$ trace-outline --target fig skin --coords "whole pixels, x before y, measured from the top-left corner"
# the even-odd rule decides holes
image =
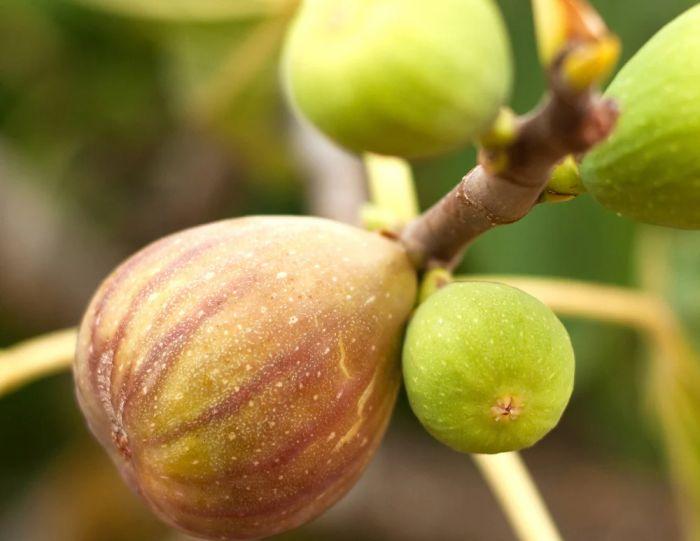
[[[622,111],[618,126],[609,140],[592,151],[583,161],[582,173],[585,186],[600,203],[614,211],[641,222],[683,229],[700,229],[700,6],[695,6],[664,27],[625,65],[605,94],[618,101]]]
[[[283,62],[283,78],[290,101],[298,111],[332,139],[351,150],[413,158],[441,154],[463,146],[489,127],[509,95],[512,81],[512,65],[508,38],[498,7],[489,0],[305,0],[286,40]]]
[[[111,455],[125,479],[167,523],[201,538],[233,540],[265,537],[294,528],[322,513],[352,487],[381,440],[394,404],[400,380],[399,355],[403,328],[416,296],[416,274],[399,244],[374,234],[327,220],[297,217],[251,217],[220,222],[180,232],[146,247],[117,268],[98,289],[85,315],[80,330],[74,371],[78,400],[92,431]]]
[[[403,370],[409,401],[414,412],[429,433],[442,443],[459,452],[489,454],[520,450],[538,442],[558,423],[572,394],[574,378],[574,355],[567,331],[550,309],[528,294],[506,285],[482,282],[461,282],[448,285],[431,296],[418,308],[408,327],[403,353]]]

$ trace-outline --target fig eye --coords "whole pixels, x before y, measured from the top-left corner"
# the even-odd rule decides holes
[[[518,419],[523,411],[524,407],[524,402],[519,397],[512,395],[507,395],[496,399],[494,406],[492,406],[491,411],[496,422],[505,422],[514,421]]]

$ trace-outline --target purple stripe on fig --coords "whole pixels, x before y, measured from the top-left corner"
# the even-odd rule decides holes
[[[92,302],[95,306],[91,324],[89,325],[90,345],[88,360],[88,372],[92,375],[91,383],[95,392],[105,407],[105,411],[110,418],[114,419],[114,406],[108,406],[106,395],[110,394],[111,390],[112,370],[114,354],[124,334],[124,329],[120,328],[115,335],[106,343],[98,339],[97,332],[105,309],[114,294],[127,279],[132,276],[132,270],[150,257],[155,257],[168,248],[177,240],[172,237],[166,237],[150,245],[130,258],[116,269],[112,276],[103,283],[104,293]],[[109,365],[109,370],[104,366],[100,366],[100,361]],[[202,247],[196,247],[191,252],[201,251]]]
[[[308,425],[288,438],[291,443],[267,457],[256,457],[256,462],[250,461],[230,470],[218,473],[216,477],[209,477],[199,480],[189,480],[192,484],[206,485],[215,481],[229,480],[243,474],[262,472],[270,473],[274,470],[281,468],[306,450],[322,433],[327,434],[329,429],[354,405],[371,383],[376,375],[376,369],[359,378],[355,378],[341,387],[339,391],[340,397],[336,402],[336,406],[325,415],[311,419]],[[157,444],[164,442],[161,438],[150,443]],[[398,370],[396,376],[396,387],[398,387]],[[293,395],[289,400],[294,400]]]
[[[286,376],[295,379],[303,380],[305,372],[310,377],[309,371],[314,372],[321,368],[323,378],[323,371],[334,368],[333,364],[326,362],[328,356],[318,355],[313,355],[314,350],[321,350],[326,346],[330,348],[332,340],[326,338],[339,332],[349,324],[349,320],[344,319],[335,322],[324,329],[304,335],[304,341],[292,350],[282,354],[267,362],[266,366],[250,381],[235,392],[209,408],[194,419],[176,427],[167,433],[145,440],[144,445],[161,445],[170,442],[184,433],[201,427],[205,424],[221,420],[234,414],[253,397],[255,392],[273,384],[280,378]],[[361,354],[371,354],[368,344]],[[331,319],[330,314],[321,315],[321,319]],[[296,397],[293,392],[289,397],[289,401],[293,401]],[[298,369],[290,374],[289,369]],[[315,320],[319,316],[314,315]]]
[[[105,305],[113,293],[115,285],[119,285],[132,276],[132,270],[148,256],[155,257],[169,247],[180,244],[176,236],[168,237],[151,245],[128,260],[118,269],[107,293],[98,304],[91,328],[93,358],[90,359],[94,386],[98,395],[103,402],[106,412],[112,422],[112,435],[125,455],[130,453],[125,435],[121,427],[128,386],[123,386],[119,393],[112,393],[114,359],[118,353],[126,330],[141,306],[148,297],[156,291],[157,287],[198,257],[226,242],[234,241],[241,233],[223,230],[224,235],[207,237],[205,241],[186,250],[147,280],[132,300],[113,337],[104,344],[97,344],[96,333]],[[103,375],[107,368],[98,366],[101,358],[109,365],[109,379],[106,375],[102,376],[104,388],[101,393],[97,388],[97,377],[101,370]],[[132,376],[132,367],[130,363],[126,369],[127,380]],[[190,288],[185,286],[177,297],[188,294]],[[195,228],[194,233],[204,228]],[[223,264],[233,265],[234,261]],[[106,403],[109,399],[111,406]]]
[[[348,490],[371,457],[386,427],[399,385],[398,352],[403,326],[414,304],[416,276],[401,246],[383,237],[329,221],[309,218],[272,217],[232,220],[185,231],[136,255],[105,281],[89,307],[82,326],[75,366],[78,399],[91,427],[127,479],[163,519],[202,538],[235,539],[268,536],[299,525],[324,511]]]
[[[165,434],[144,442],[145,444],[160,445],[170,442],[185,433],[201,427],[207,424],[235,414],[241,406],[248,403],[254,397],[256,392],[274,383],[278,377],[284,376],[288,370],[300,365],[299,361],[307,360],[311,356],[316,340],[315,336],[313,341],[309,341],[305,346],[289,353],[283,354],[276,360],[272,361],[245,386],[219,403],[215,404],[196,418],[191,421],[186,422]],[[299,371],[306,371],[311,368],[316,369],[316,363],[300,367]],[[319,357],[312,357],[312,361],[321,361]]]
[[[345,492],[342,486],[353,485],[364,469],[380,443],[388,422],[396,394],[386,394],[383,407],[377,409],[376,417],[379,421],[379,425],[374,433],[373,438],[364,448],[360,448],[332,471],[323,477],[310,477],[303,488],[296,491],[297,501],[280,501],[276,508],[269,508],[238,519],[251,519],[250,534],[237,537],[235,539],[250,539],[255,538],[257,529],[261,521],[277,518],[278,529],[271,533],[279,533],[296,526],[295,522],[284,524],[285,517],[295,515],[290,509],[301,509],[305,516],[302,522],[315,518],[320,512],[314,508],[314,504],[320,505],[323,510],[336,502]],[[309,497],[315,494],[321,494],[324,501],[309,502]],[[194,521],[199,517],[193,516]],[[274,517],[277,510],[278,516]],[[218,521],[217,517],[212,517]]]
[[[128,457],[130,453],[128,445],[128,440],[122,428],[122,419],[123,408],[126,397],[120,400],[119,405],[115,404],[112,391],[112,385],[114,377],[114,359],[118,352],[128,326],[135,314],[139,306],[152,292],[161,280],[166,279],[188,262],[215,243],[207,243],[187,252],[180,257],[169,263],[161,273],[155,275],[150,279],[133,299],[124,317],[121,321],[113,337],[105,344],[96,345],[96,333],[103,303],[99,304],[97,314],[92,324],[92,339],[93,352],[89,357],[89,362],[93,376],[92,380],[93,388],[99,397],[112,424],[112,433],[121,453]],[[121,276],[125,280],[129,275],[128,265]]]
[[[236,522],[236,537],[230,537],[215,533],[210,534],[212,539],[222,539],[236,541],[260,539],[260,527],[263,521],[269,525],[265,536],[275,535],[294,528],[315,518],[322,512],[318,508],[326,509],[331,506],[343,496],[346,491],[345,484],[354,485],[367,464],[367,456],[373,454],[381,439],[379,436],[374,446],[366,450],[361,449],[344,463],[340,464],[332,474],[321,478],[313,478],[306,487],[297,491],[289,498],[267,503],[265,507],[237,513],[220,514],[214,513],[204,515],[201,511],[185,506],[175,506],[180,516],[177,521],[172,519],[172,514],[159,507],[161,517],[173,526],[196,536],[205,528],[214,531],[211,525],[202,526],[202,522],[206,521],[222,531],[227,531],[229,522]],[[302,513],[301,517],[297,518],[297,513]],[[380,436],[385,432],[382,428]]]
[[[348,476],[348,468],[354,464],[359,457],[369,459],[361,444],[357,449],[329,474],[307,477],[304,490],[295,491],[295,496],[285,499],[266,502],[262,505],[257,502],[247,505],[243,502],[239,503],[234,512],[223,508],[214,508],[207,506],[205,510],[185,504],[172,503],[178,510],[197,517],[216,518],[247,518],[256,517],[261,520],[271,514],[287,508],[296,502],[306,502],[306,496],[316,494],[332,484],[344,474]],[[374,430],[374,438],[379,441],[388,420],[387,410],[391,410],[398,386],[398,370],[394,375],[394,384],[391,392],[384,394],[384,403],[375,409],[379,428]],[[376,373],[369,373],[349,387],[359,390],[365,390],[374,379]],[[347,396],[348,400],[344,401],[345,406],[352,405],[358,396],[346,391],[343,396]],[[364,469],[366,462],[361,462],[356,464],[352,471]],[[312,429],[313,435],[321,434],[323,426],[317,426]],[[208,479],[203,482],[204,487],[209,487],[216,481]],[[322,424],[327,427],[332,418],[321,419]],[[240,475],[249,470],[242,470],[234,473]],[[265,471],[264,475],[270,475],[275,471]],[[298,443],[303,446],[303,441]]]
[[[170,262],[149,280],[145,284],[141,289],[133,298],[130,305],[121,321],[113,339],[108,347],[112,350],[113,358],[117,356],[126,330],[131,323],[138,309],[163,281],[173,276],[174,273],[180,270],[186,265],[194,260],[195,258],[224,240],[216,239],[209,242],[197,246],[190,250],[184,252],[181,256]],[[110,394],[112,393],[111,384],[114,380],[114,374],[112,371],[110,383]],[[93,331],[97,327],[93,321]],[[113,400],[113,407],[117,407]]]
[[[186,505],[176,505],[179,510],[194,517],[207,518],[229,519],[244,518],[265,518],[300,503],[306,502],[309,496],[315,496],[348,474],[348,466],[356,464],[359,460],[365,456],[363,449],[358,448],[354,454],[346,457],[345,461],[341,462],[331,473],[323,476],[310,477],[307,486],[286,498],[265,502],[261,504],[247,506],[243,504],[233,510],[220,510],[208,508],[204,509]]]
[[[364,469],[369,459],[376,449],[386,428],[395,397],[395,393],[387,396],[383,407],[377,409],[377,417],[379,421],[379,426],[374,435],[372,442],[367,444],[366,448],[359,448],[343,462],[337,465],[331,472],[321,477],[316,476],[308,478],[304,487],[296,491],[291,497],[271,501],[261,505],[247,507],[243,504],[239,504],[236,512],[217,512],[210,510],[204,511],[181,503],[173,502],[174,506],[184,515],[181,522],[173,524],[188,529],[185,515],[193,520],[210,519],[256,519],[253,524],[257,525],[261,520],[269,520],[277,513],[283,517],[290,514],[289,510],[298,507],[309,510],[309,498],[320,493],[327,498],[324,507],[331,505],[345,492],[337,494],[329,493],[325,490],[336,485],[339,480],[348,479],[353,484]],[[316,514],[310,514],[306,520],[313,519]],[[189,529],[190,533],[200,529]],[[285,530],[282,528],[273,534]],[[235,539],[244,539],[247,537],[238,537]],[[253,538],[258,534],[251,534]]]
[[[153,340],[154,345],[150,351],[140,370],[136,371],[132,364],[128,365],[123,376],[118,392],[112,392],[112,402],[115,409],[123,414],[127,399],[134,395],[135,391],[143,387],[143,380],[147,375],[153,364],[158,358],[158,352],[159,344],[171,344],[173,336],[178,336],[177,328],[165,333],[164,337],[157,341]],[[191,336],[211,317],[216,315],[217,311],[210,313],[206,307],[213,303],[218,305],[229,300],[237,293],[239,298],[252,284],[252,277],[242,277],[222,286],[220,290],[222,294],[196,308],[193,315],[189,316],[188,320],[201,319],[191,330],[191,332],[184,330]],[[170,314],[172,306],[192,294],[197,284],[189,284],[177,293],[172,295],[173,302],[158,313],[154,320],[153,328],[157,329],[166,322]],[[160,362],[164,365],[157,375],[151,386],[156,390],[172,364],[173,358]],[[228,261],[222,266],[235,264],[235,261]],[[149,391],[142,399],[146,399],[153,394]],[[187,341],[183,341],[180,350],[187,345]],[[170,356],[173,357],[180,353],[176,351]],[[182,332],[182,321],[179,325]],[[153,335],[147,334],[147,338]]]
[[[126,402],[140,395],[139,403],[134,407],[143,407],[157,392],[159,385],[182,351],[189,341],[211,317],[217,314],[233,299],[239,299],[255,282],[255,277],[242,277],[234,280],[221,289],[219,293],[208,298],[194,309],[190,316],[180,321],[163,336],[150,350],[146,358],[134,376],[134,380],[124,387],[126,391]]]
[[[196,308],[195,314],[186,319],[181,321],[172,329],[168,331],[162,341],[158,342],[150,351],[143,367],[135,374],[134,379],[122,387],[124,394],[123,399],[120,399],[119,417],[118,421],[122,421],[123,414],[127,412],[127,404],[137,396],[135,408],[143,405],[158,389],[159,384],[187,343],[208,319],[224,308],[226,303],[230,298],[232,292],[226,291],[216,296],[208,299]]]
[[[133,319],[138,309],[155,289],[174,274],[196,258],[224,242],[232,240],[236,235],[230,235],[222,237],[207,239],[207,241],[195,246],[184,252],[147,280],[141,289],[133,298],[114,336],[107,344],[100,347],[97,343],[96,334],[104,309],[117,287],[132,276],[132,271],[148,256],[154,257],[171,245],[178,243],[177,238],[170,236],[154,243],[128,260],[121,266],[116,271],[105,294],[98,303],[92,323],[91,332],[93,350],[101,353],[90,360],[93,373],[97,372],[94,367],[104,352],[111,350],[111,359],[117,355],[126,330]],[[110,378],[110,394],[113,377],[111,373]]]

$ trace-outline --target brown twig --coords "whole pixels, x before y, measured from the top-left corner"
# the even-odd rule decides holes
[[[573,90],[564,80],[562,67],[568,55],[577,49],[573,46],[550,67],[550,93],[544,104],[534,112],[517,120],[514,139],[505,148],[482,151],[479,165],[466,175],[454,189],[435,205],[405,228],[400,238],[417,267],[424,268],[433,266],[454,267],[465,249],[476,237],[497,226],[515,222],[527,215],[536,203],[544,189],[554,166],[568,155],[585,153],[608,136],[615,124],[618,114],[615,103],[602,97],[595,89]]]

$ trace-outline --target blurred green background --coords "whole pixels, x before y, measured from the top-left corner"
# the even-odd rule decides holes
[[[281,96],[277,67],[279,47],[289,15],[273,15],[280,2],[257,0],[3,0],[0,4],[0,347],[48,330],[76,324],[94,288],[116,263],[154,238],[191,225],[246,213],[315,213],[313,189],[299,155],[298,135]],[[668,540],[681,538],[658,434],[644,396],[644,344],[634,333],[597,324],[569,321],[578,360],[576,396],[560,428],[541,445],[525,454],[567,539]],[[44,380],[0,400],[0,541],[148,541],[181,539],[155,522],[127,492],[88,435],[74,401],[69,374]],[[287,539],[507,540],[513,538],[497,506],[468,460],[436,445],[422,432],[402,400],[387,441],[363,481],[337,508]],[[463,264],[463,272],[525,274],[567,277],[634,286],[647,267],[662,264],[675,274],[667,293],[700,343],[700,236],[695,233],[674,234],[643,228],[604,210],[586,196],[567,204],[541,206],[520,223],[493,231],[473,244]],[[624,59],[629,58],[657,29],[696,2],[685,0],[600,0],[593,3],[624,42]],[[511,104],[518,113],[531,109],[541,97],[545,83],[537,61],[529,3],[524,0],[501,0],[516,57],[516,86]],[[415,164],[420,200],[425,207],[447,192],[476,161],[473,148],[447,157]],[[641,239],[652,234],[672,244],[661,262],[638,256]]]

